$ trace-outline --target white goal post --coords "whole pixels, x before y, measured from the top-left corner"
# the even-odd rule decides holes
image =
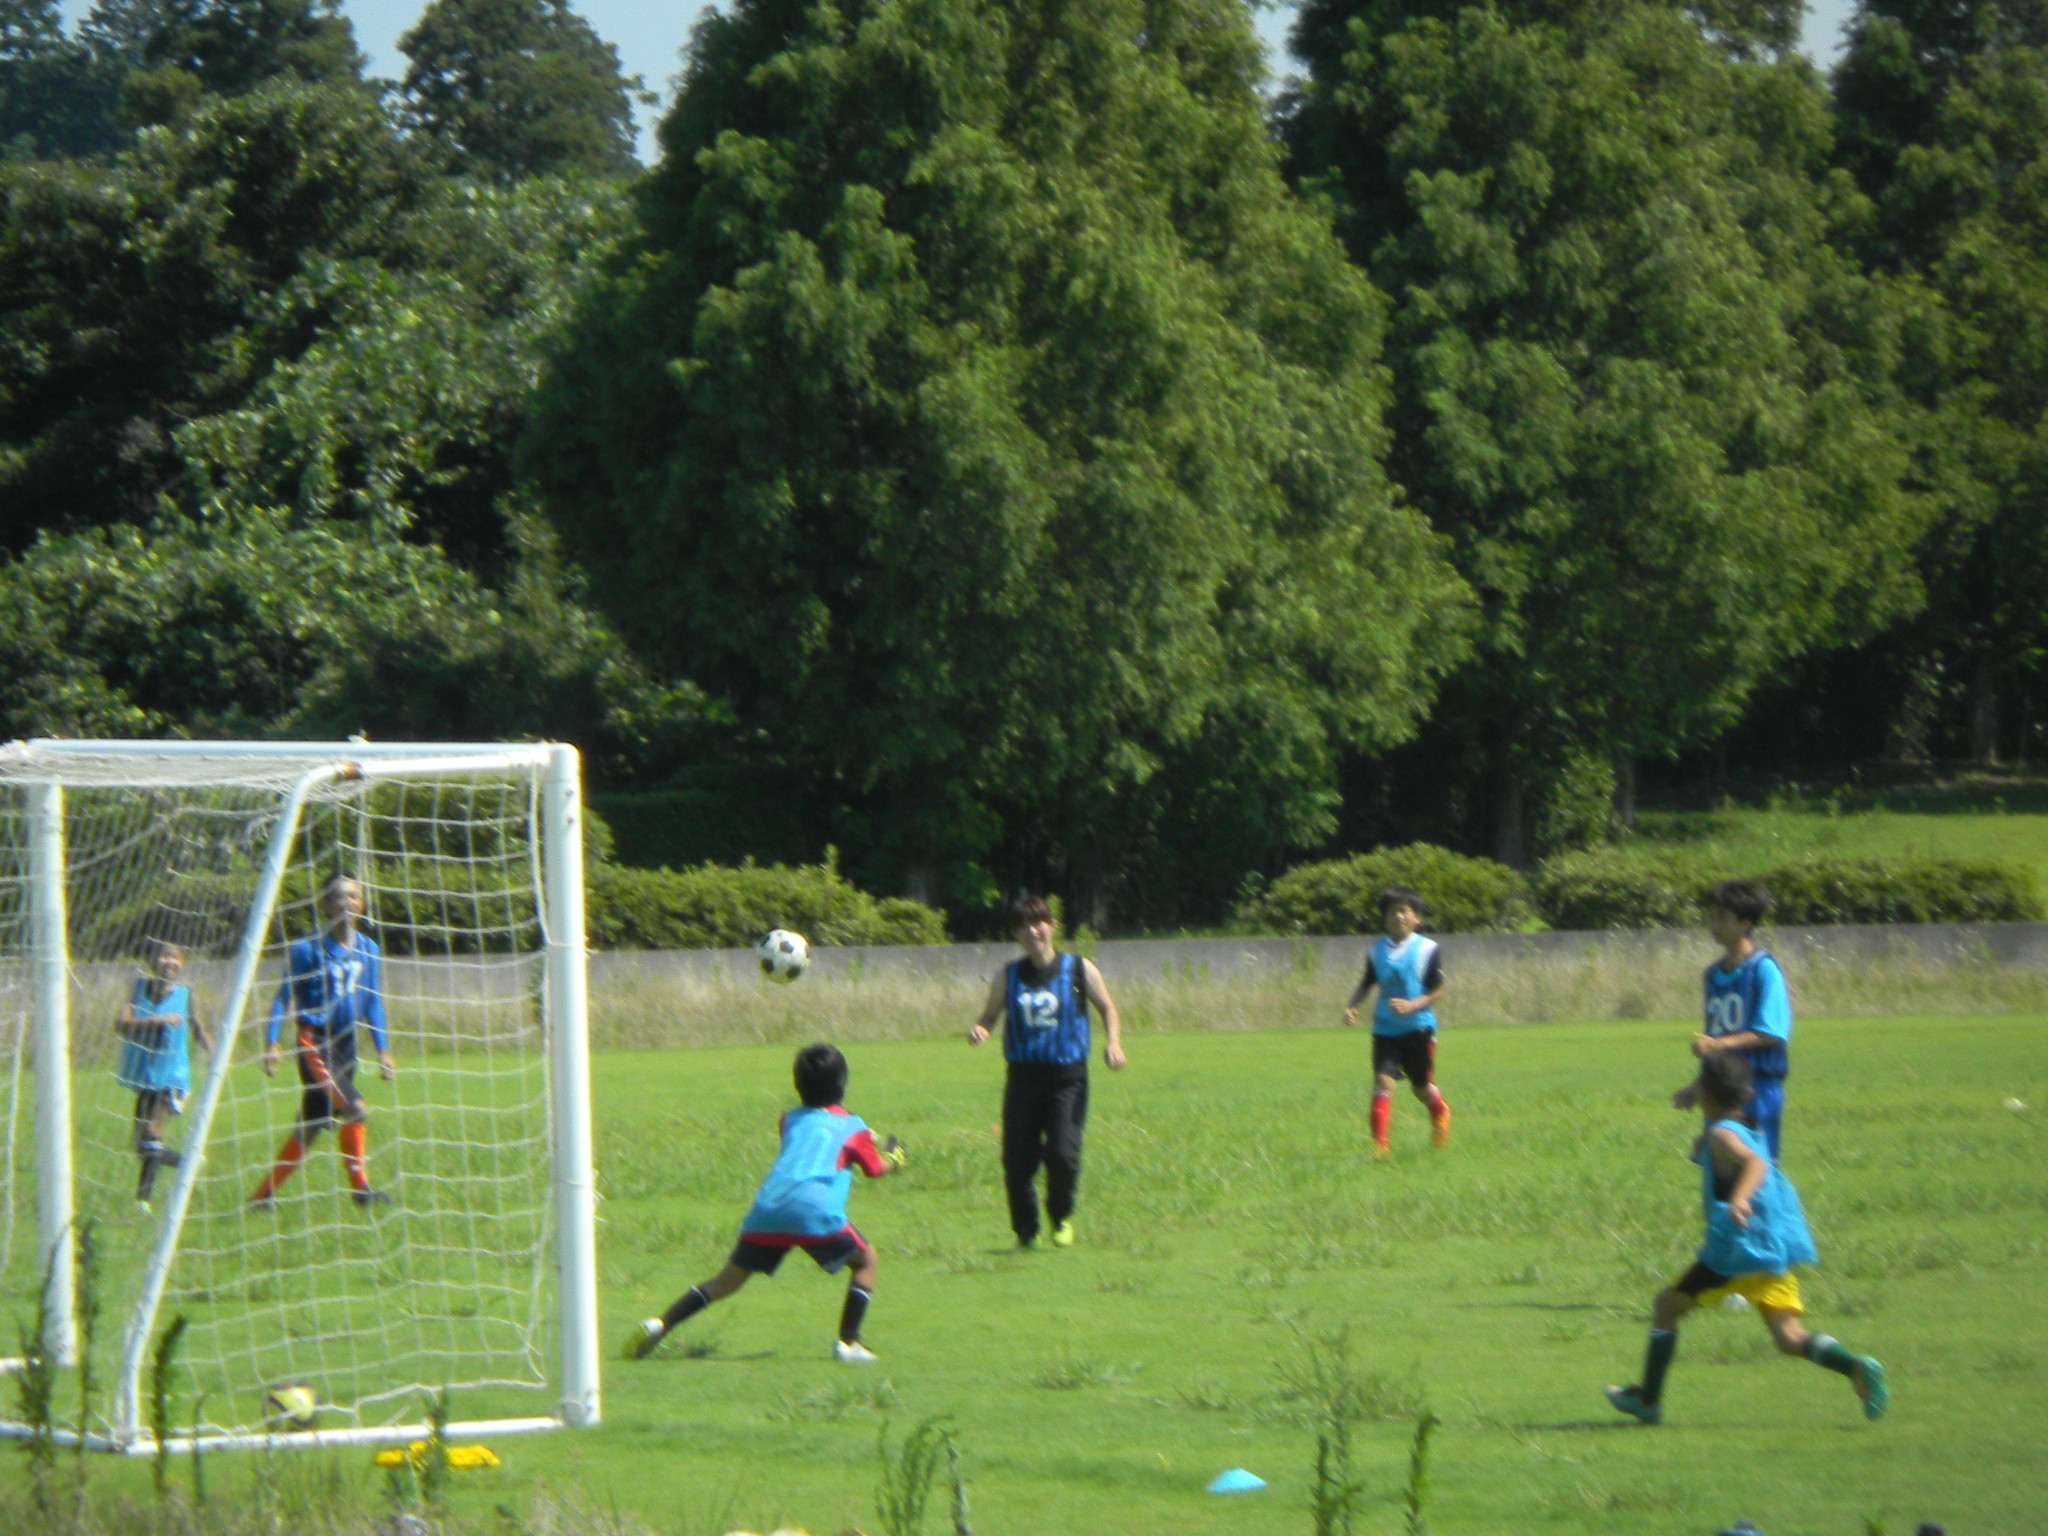
[[[0,1357],[58,1387],[40,1424],[0,1406],[0,1438],[38,1435],[138,1454],[171,1449],[402,1442],[425,1434],[427,1398],[446,1392],[454,1432],[499,1434],[598,1423],[599,1393],[580,759],[569,745],[36,740],[0,746]],[[299,1047],[303,995],[288,978],[292,954],[338,978],[305,985],[361,988],[353,1109],[342,1055]],[[265,1400],[285,1383],[310,1387],[321,1405],[316,1426],[281,1434]],[[365,908],[352,933],[330,895],[352,881]]]

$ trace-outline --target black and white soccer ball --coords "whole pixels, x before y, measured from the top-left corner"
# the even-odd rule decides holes
[[[809,958],[808,942],[802,935],[793,931],[779,928],[767,933],[755,947],[764,977],[779,983],[789,983],[801,976],[807,967]]]

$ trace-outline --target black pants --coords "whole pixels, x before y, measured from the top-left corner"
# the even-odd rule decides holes
[[[1041,1162],[1047,1170],[1046,1214],[1055,1226],[1067,1219],[1074,1209],[1088,1100],[1088,1070],[1085,1062],[1068,1066],[1011,1061],[1008,1066],[1003,1106],[1003,1161],[1013,1230],[1021,1241],[1036,1238],[1040,1223],[1034,1180]]]

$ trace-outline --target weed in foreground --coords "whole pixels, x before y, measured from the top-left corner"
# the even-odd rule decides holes
[[[877,1515],[885,1536],[921,1536],[932,1489],[943,1461],[951,1487],[951,1513],[954,1536],[974,1536],[969,1522],[966,1486],[957,1445],[945,1419],[936,1417],[924,1421],[906,1437],[899,1452],[891,1453],[886,1423],[881,1430],[876,1450],[881,1474],[876,1496]]]

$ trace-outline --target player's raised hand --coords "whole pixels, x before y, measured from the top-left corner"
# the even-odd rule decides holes
[[[266,1046],[261,1059],[262,1069],[266,1076],[275,1076],[281,1055],[279,1047],[274,1043]]]

